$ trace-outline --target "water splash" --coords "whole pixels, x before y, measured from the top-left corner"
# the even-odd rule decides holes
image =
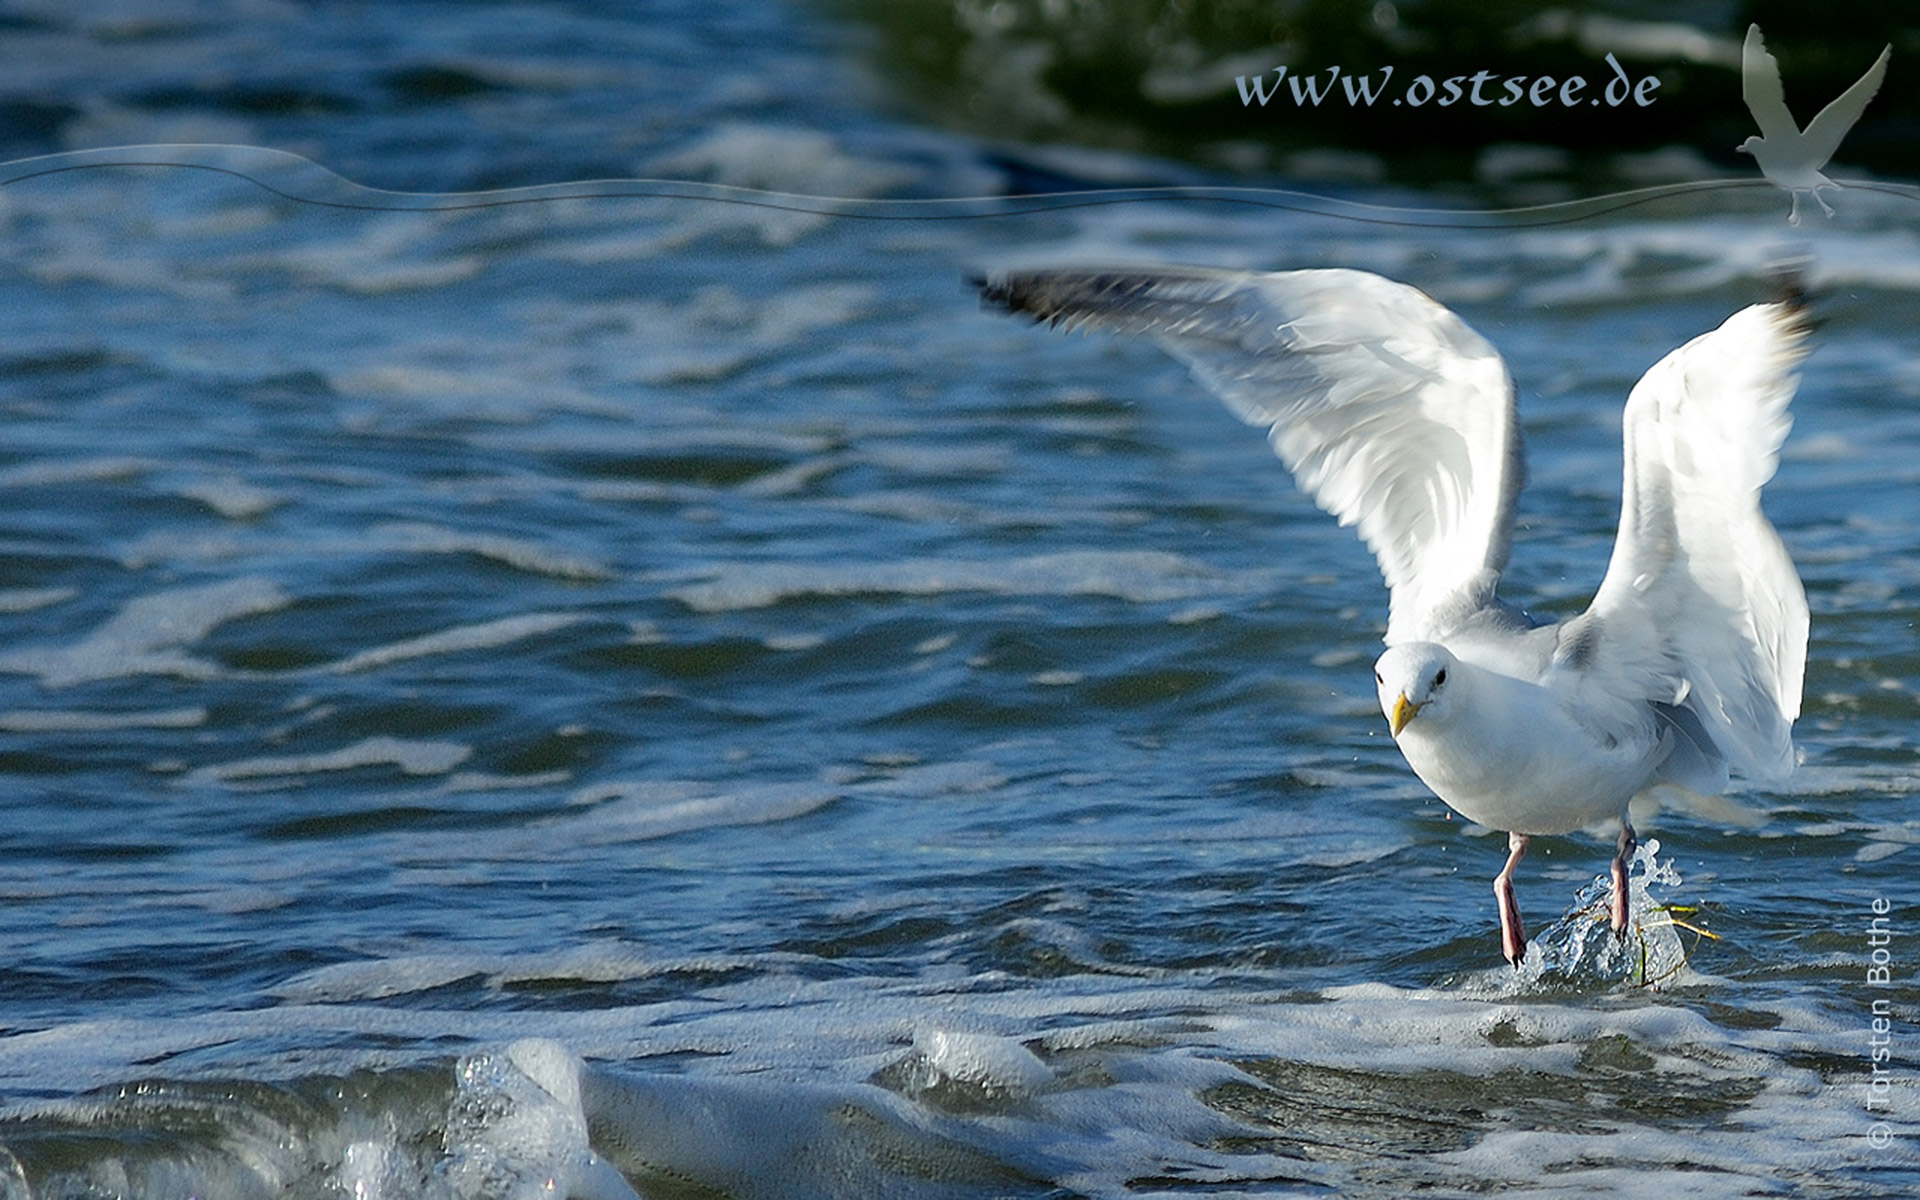
[[[472,1197],[504,1200],[640,1200],[628,1184],[588,1146],[587,1121],[581,1103],[581,1061],[563,1045],[546,1039],[523,1039],[501,1051],[473,1055],[462,1060],[455,1071],[459,1090],[450,1108],[444,1134],[445,1156],[436,1166],[428,1195],[436,1200]]]
[[[1687,947],[1681,936],[1682,929],[1712,937],[1688,922],[1686,910],[1654,895],[1654,888],[1673,888],[1684,882],[1671,861],[1659,862],[1660,841],[1654,838],[1640,844],[1628,864],[1629,926],[1624,937],[1615,937],[1610,924],[1611,881],[1608,874],[1599,874],[1577,894],[1568,912],[1534,939],[1526,963],[1529,982],[1556,980],[1614,983],[1657,989],[1678,979],[1687,963]]]

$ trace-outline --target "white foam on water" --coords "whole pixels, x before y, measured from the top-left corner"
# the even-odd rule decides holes
[[[440,244],[448,218],[428,213],[376,214],[356,223],[351,235],[290,245],[256,256],[256,266],[284,269],[306,283],[369,296],[439,288],[471,280],[482,272],[487,260],[479,254],[450,252]]]
[[[674,152],[653,157],[641,169],[648,176],[695,180],[803,197],[856,198],[880,195],[910,182],[915,175],[896,163],[879,162],[852,156],[830,135],[811,129],[727,120]],[[682,247],[698,237],[747,228],[769,246],[786,246],[827,226],[833,218],[822,213],[730,204],[701,204],[677,210],[659,248]]]
[[[936,1028],[916,1029],[913,1046],[929,1068],[942,1079],[989,1092],[1020,1096],[1034,1094],[1055,1081],[1053,1071],[1021,1042],[1010,1038]]]
[[[1198,605],[1170,614],[1167,619],[1169,624],[1178,625],[1191,625],[1207,623],[1218,619],[1225,615],[1226,610],[1216,605]]]
[[[295,1004],[343,1003],[386,999],[430,990],[477,977],[493,988],[534,981],[585,983],[610,983],[680,974],[711,974],[768,969],[781,960],[762,957],[719,955],[677,958],[650,956],[629,942],[589,943],[547,953],[487,955],[470,953],[414,954],[338,963],[304,972],[272,989],[273,997]]]
[[[518,570],[567,580],[598,581],[614,577],[613,569],[591,558],[555,550],[533,539],[458,530],[423,522],[390,522],[375,526],[369,531],[335,538],[322,534],[298,539],[262,537],[252,531],[240,532],[227,528],[208,531],[161,530],[126,542],[119,559],[130,569],[142,569],[157,563],[222,561],[247,556],[270,556],[276,553],[323,554],[348,557],[384,552],[455,555],[471,554]]]
[[[526,572],[576,580],[600,580],[612,577],[613,572],[604,565],[585,558],[558,552],[531,540],[499,535],[466,532],[418,522],[397,522],[378,526],[373,533],[375,543],[406,552],[445,554],[474,554]]]
[[[84,115],[61,127],[61,144],[71,149],[118,146],[174,144],[178,145],[259,144],[264,140],[256,123],[224,114],[205,112],[159,112],[105,102],[90,107]],[[266,224],[272,217],[256,209],[242,211],[256,213],[255,224]],[[176,227],[185,222],[168,222],[171,232],[191,232]]]
[[[144,570],[157,564],[206,563],[236,560],[253,543],[229,529],[197,531],[189,529],[170,528],[158,530],[123,543],[117,554],[120,563],[130,571]]]
[[[823,330],[848,325],[871,310],[876,302],[872,289],[857,284],[825,283],[746,295],[727,285],[711,285],[675,302],[634,302],[626,319],[631,333],[618,354],[622,380],[654,384],[670,384],[725,379],[749,365]]]
[[[468,954],[414,955],[332,965],[305,972],[272,989],[275,996],[293,1003],[335,1003],[346,1000],[377,1000],[433,989],[488,973],[488,959]]]
[[[379,400],[429,412],[510,423],[528,420],[538,415],[558,411],[612,415],[625,411],[610,401],[567,382],[558,370],[524,358],[487,362],[461,369],[376,363],[352,367],[336,367],[327,373],[328,382],[344,396]]]
[[[653,258],[673,249],[680,241],[679,233],[660,228],[626,229],[606,233],[584,234],[564,240],[550,239],[539,252],[552,259],[589,266],[598,266]]]
[[[196,480],[181,487],[179,494],[203,504],[219,515],[231,520],[245,520],[262,516],[284,502],[282,495],[233,477],[221,477]]]
[[[136,598],[89,635],[65,646],[29,647],[0,654],[0,670],[35,675],[50,688],[139,675],[171,675],[194,679],[208,679],[220,675],[218,664],[187,654],[184,648],[198,642],[219,625],[238,618],[277,611],[291,602],[279,585],[263,578],[239,578],[216,583],[165,590]]]
[[[872,763],[881,773],[874,778],[872,769],[850,769],[846,777],[847,791],[871,793],[897,798],[919,799],[951,794],[979,794],[994,791],[1006,786],[1010,778],[1004,769],[990,760],[953,760],[937,763]]]
[[[695,402],[686,394],[667,390],[648,397],[645,422],[633,422],[631,409],[623,410],[626,419],[618,426],[571,425],[537,430],[528,443],[544,454],[621,455],[652,457],[740,451],[767,457],[801,457],[833,453],[838,440],[814,430],[782,427],[772,422],[742,423],[738,416]],[[587,479],[539,480],[541,490],[557,485],[585,496],[618,499],[687,498],[711,492],[706,486],[670,484],[651,480]]]
[[[259,779],[291,779],[306,775],[352,770],[375,766],[391,766],[410,776],[444,775],[472,756],[472,747],[462,743],[397,738],[378,734],[334,750],[306,754],[254,757],[198,768],[185,775],[186,783],[227,783]]]
[[[31,460],[0,470],[0,487],[29,487],[119,481],[137,478],[160,465],[153,460],[123,456],[78,459],[56,458]]]
[[[1201,1184],[1255,1191],[1283,1180],[1353,1197],[1477,1193],[1493,1188],[1582,1195],[1572,1181],[1630,1197],[1767,1194],[1820,1180],[1870,1180],[1869,1171],[1920,1172],[1920,1112],[1902,1094],[1891,1115],[1864,1111],[1864,1087],[1836,1065],[1863,1059],[1865,1023],[1788,1002],[1742,1001],[1753,1020],[1730,1025],[1632,988],[1549,1000],[1371,983],[1269,994],[1221,985],[1207,973],[1135,979],[1083,975],[1025,982],[996,975],[811,979],[792,973],[800,960],[750,955],[724,964],[738,979],[624,1008],[438,1008],[376,1002],[486,971],[503,978],[629,977],[660,967],[624,945],[604,945],[577,957],[438,955],[321,969],[289,983],[273,1006],[205,1016],[97,1022],[0,1037],[0,1078],[50,1086],[153,1074],[185,1054],[210,1071],[224,1058],[272,1073],[271,1044],[416,1040],[428,1058],[450,1033],[491,1045],[457,1063],[451,1107],[395,1116],[395,1128],[442,1128],[441,1151],[428,1177],[395,1169],[405,1156],[359,1133],[329,1162],[344,1176],[376,1180],[392,1196],[609,1195],[677,1188],[743,1197],[1090,1195],[1134,1195]],[[1874,1147],[1868,1130],[1884,1114],[1895,1140]],[[289,1060],[312,1072],[314,1053],[298,1049]],[[626,1176],[598,1173],[592,1155]]]
[[[1159,551],[1070,551],[1005,560],[920,559],[861,564],[822,564],[811,562],[740,562],[720,564],[705,570],[706,580],[669,590],[668,595],[700,613],[715,613],[767,607],[797,598],[832,597],[874,593],[924,596],[968,592],[1021,596],[1108,596],[1140,604],[1190,599],[1245,587],[1246,583],[1188,557]]]
[[[786,467],[753,478],[740,485],[738,490],[745,495],[770,498],[797,495],[816,483],[859,461],[852,455],[833,454],[803,460]]]
[[[1064,522],[1061,511],[1036,508],[1012,508],[1002,505],[969,504],[935,492],[880,489],[862,492],[856,495],[830,498],[823,502],[826,507],[839,511],[872,517],[881,517],[912,524],[946,525],[983,529],[1006,527],[1056,527]]]
[[[1866,452],[1853,438],[1841,432],[1830,431],[1806,436],[1796,436],[1783,446],[1780,452],[1782,460],[1790,462],[1827,463],[1860,461],[1866,457]]]
[[[717,827],[768,824],[807,815],[831,804],[842,794],[838,788],[818,783],[780,783],[744,785],[731,790],[717,790],[714,784],[701,782],[647,781],[632,783],[601,783],[578,789],[568,799],[579,811],[530,827],[523,839],[548,844],[557,832],[575,847],[648,840]],[[507,839],[517,846],[523,840]]]
[[[0,712],[0,730],[19,733],[104,732],[137,729],[184,729],[206,725],[209,714],[205,707],[197,707],[123,712],[106,712],[75,710],[17,710]]]
[[[871,197],[909,181],[911,173],[897,165],[859,159],[842,150],[831,135],[812,129],[731,121],[720,124],[691,143],[648,163],[650,169],[679,178],[701,178],[730,186],[821,197]]]
[[[583,613],[537,612],[453,628],[368,649],[338,661],[325,669],[337,673],[348,673],[376,668],[418,658],[498,648],[579,624],[588,619]]]
[[[566,784],[573,778],[573,772],[563,769],[525,774],[501,774],[479,771],[456,772],[449,776],[440,790],[447,795],[485,792],[543,790]]]
[[[0,589],[0,613],[24,613],[62,603],[79,595],[78,589],[70,587],[48,587],[44,588],[22,588]]]
[[[860,440],[860,453],[863,460],[888,471],[912,476],[945,479],[960,477],[996,477],[1007,471],[1015,457],[1015,445],[999,442],[985,444],[975,441],[957,445],[930,440],[924,430],[889,436],[886,430],[874,430]]]

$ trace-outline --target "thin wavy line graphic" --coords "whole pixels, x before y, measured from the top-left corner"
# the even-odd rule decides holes
[[[1433,209],[1376,205],[1284,189],[1202,185],[1097,188],[1038,193],[917,198],[848,197],[784,192],[688,180],[638,178],[577,181],[480,192],[428,193],[389,191],[360,185],[303,156],[260,146],[212,145],[127,145],[0,162],[0,189],[80,172],[120,170],[172,170],[226,176],[290,203],[346,211],[444,213],[585,200],[646,200],[695,201],[874,222],[926,222],[998,219],[1113,205],[1147,203],[1200,203],[1298,212],[1374,225],[1450,229],[1527,229],[1575,223],[1676,197],[1716,191],[1773,189],[1765,178],[1703,180],[1655,186],[1548,204],[1480,209]],[[1859,180],[1843,186],[1920,201],[1920,188]]]

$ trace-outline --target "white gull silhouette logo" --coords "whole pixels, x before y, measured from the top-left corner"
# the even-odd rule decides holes
[[[1749,26],[1742,53],[1742,95],[1762,133],[1748,138],[1735,149],[1753,155],[1767,180],[1790,192],[1793,201],[1788,222],[1799,226],[1801,197],[1810,195],[1829,218],[1834,212],[1820,194],[1821,190],[1839,190],[1840,186],[1820,173],[1883,82],[1890,54],[1890,44],[1861,78],[1827,106],[1801,131],[1787,107],[1778,61],[1766,50],[1758,24]]]

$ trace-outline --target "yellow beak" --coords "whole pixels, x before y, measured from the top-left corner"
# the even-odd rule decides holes
[[[1403,692],[1398,697],[1389,716],[1390,731],[1395,738],[1418,712],[1423,705],[1411,703]]]

